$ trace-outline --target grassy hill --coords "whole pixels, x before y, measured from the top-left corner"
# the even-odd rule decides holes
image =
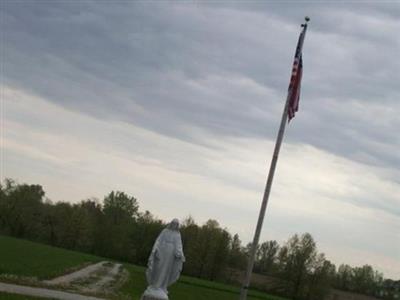
[[[43,298],[33,297],[22,295],[13,294],[5,293],[0,292],[0,299],[3,300],[42,300],[44,299],[49,300],[53,300],[48,298]]]
[[[21,276],[36,277],[39,279],[46,279],[63,274],[87,264],[100,261],[101,258],[94,256],[77,252],[45,245],[24,240],[4,236],[0,236],[0,274],[9,274]]]
[[[169,290],[169,295],[171,300],[238,300],[240,288],[235,286],[200,279],[187,276],[181,276],[178,282],[171,286]],[[146,283],[144,274],[145,268],[132,265],[125,265],[130,274],[128,282],[120,289],[121,295],[130,295],[132,300],[138,300],[146,287]],[[269,295],[265,293],[250,290],[248,299],[251,300],[261,299],[266,300],[287,300],[287,299],[275,296]],[[117,297],[116,299],[121,299]]]
[[[9,237],[0,236],[0,281],[1,279],[1,274],[10,274],[20,276],[36,277],[40,279],[47,279],[70,271],[87,264],[107,259],[90,255],[49,246],[24,240],[17,239]],[[237,300],[239,293],[239,287],[203,280],[186,276],[182,276],[179,281],[170,288],[170,299],[177,300]],[[124,264],[129,273],[129,278],[119,290],[113,299],[129,299],[138,300],[146,287],[145,273],[145,268],[129,264]],[[263,293],[250,290],[248,300],[262,299],[267,300],[285,300],[282,298],[273,296]],[[0,293],[0,299],[25,299],[21,296],[16,296]]]

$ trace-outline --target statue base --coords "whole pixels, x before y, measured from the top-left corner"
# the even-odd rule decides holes
[[[143,294],[141,298],[141,300],[167,300],[169,299],[168,296],[165,292],[165,291],[159,288],[150,287],[150,285]]]

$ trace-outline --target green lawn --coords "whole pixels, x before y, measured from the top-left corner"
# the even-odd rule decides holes
[[[69,270],[80,266],[86,263],[100,261],[101,258],[94,256],[45,245],[28,241],[4,236],[0,236],[0,274],[10,274],[22,276],[36,277],[40,279],[47,279],[64,273]]]
[[[52,300],[49,298],[41,298],[28,296],[22,295],[12,294],[0,292],[0,299],[3,300],[20,300],[24,299],[31,300],[44,300],[42,299]]]
[[[239,296],[239,287],[237,287],[220,283],[208,281],[186,276],[181,276],[180,280],[172,286],[169,290],[170,299],[177,300],[237,300]],[[117,296],[115,299],[119,299],[124,298],[123,295],[130,295],[132,300],[139,300],[141,295],[146,287],[146,282],[144,273],[145,268],[127,264],[125,266],[128,270],[130,274],[128,282],[122,287],[120,291],[122,295]],[[255,299],[274,300],[288,300],[283,298],[269,295],[265,293],[254,291],[249,291],[249,295],[248,299],[257,300]]]
[[[21,276],[37,277],[40,279],[46,279],[56,276],[81,265],[106,259],[94,256],[36,243],[4,236],[0,236],[0,274],[11,274]],[[237,300],[239,293],[239,287],[208,281],[186,276],[181,276],[180,280],[170,288],[170,299],[175,300]],[[121,299],[138,300],[146,287],[145,274],[145,268],[129,264],[125,264],[125,268],[129,271],[129,279],[120,289],[118,294],[113,298],[117,300]],[[282,298],[255,291],[249,291],[249,300],[263,299],[264,300],[286,300]],[[38,298],[30,298],[23,296],[0,293],[0,299],[40,299]]]

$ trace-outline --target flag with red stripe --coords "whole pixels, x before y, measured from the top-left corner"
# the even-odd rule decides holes
[[[297,110],[298,112],[300,95],[302,74],[303,70],[302,55],[302,49],[305,35],[307,27],[307,23],[303,25],[303,29],[300,34],[296,49],[296,53],[295,53],[291,76],[288,91],[288,122],[294,117]]]

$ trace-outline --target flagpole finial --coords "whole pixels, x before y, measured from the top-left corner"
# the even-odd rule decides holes
[[[305,17],[305,23],[301,24],[301,27],[306,27],[309,21],[310,21],[310,17],[306,16]]]

